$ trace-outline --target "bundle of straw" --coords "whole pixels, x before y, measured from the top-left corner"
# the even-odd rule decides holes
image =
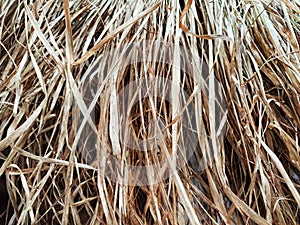
[[[20,1],[0,0],[0,224],[216,224],[279,224],[300,225],[300,71],[300,2],[287,0],[253,1],[190,0],[142,1],[56,0],[40,1],[28,0]],[[212,95],[219,99],[215,102]]]

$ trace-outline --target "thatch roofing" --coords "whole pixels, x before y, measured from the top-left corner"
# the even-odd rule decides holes
[[[300,51],[300,2],[287,0],[257,1],[157,1],[56,1],[18,1],[0,0],[0,186],[1,224],[288,224],[300,225],[300,144]],[[142,54],[145,49],[141,44],[133,57],[146,57],[120,68],[118,62],[126,63],[127,51],[123,59],[110,55],[133,43],[145,43],[142,41],[155,41],[162,50],[167,46],[180,46],[181,53],[179,62],[166,64],[162,59],[170,54],[175,60],[177,52],[152,51]],[[174,82],[181,90],[158,89],[161,96],[137,100],[132,110],[128,111],[130,100],[141,94],[141,82],[147,88],[148,77],[163,85]],[[151,134],[149,127],[158,125],[165,131],[157,136],[163,137],[153,151],[134,151],[123,143],[129,131],[135,133],[130,137],[134,147],[137,140],[147,148]],[[125,178],[124,165],[139,166],[133,168],[143,168],[161,161],[167,162],[167,167],[159,171],[142,170],[146,172],[132,177],[133,169]],[[199,74],[200,61],[207,67],[203,85],[198,91],[195,79]],[[128,91],[120,103],[115,101],[129,83],[135,84]],[[213,80],[216,85],[214,90],[221,100],[213,103],[210,99]],[[123,109],[130,114],[130,126],[125,123],[126,117],[118,118]],[[111,167],[104,153],[110,154],[111,158],[121,165]],[[160,173],[165,174],[160,182],[150,182],[152,178],[157,178]],[[136,177],[141,183],[150,185],[132,185]],[[123,183],[118,183],[115,177],[121,173]],[[127,131],[119,137],[115,131]],[[105,165],[110,172],[101,173]],[[179,167],[172,163],[179,161],[183,162]]]

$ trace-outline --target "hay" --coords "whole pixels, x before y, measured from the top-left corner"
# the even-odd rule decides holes
[[[300,150],[299,146],[300,114],[300,55],[299,51],[300,25],[300,3],[296,1],[217,1],[133,1],[124,3],[119,1],[18,1],[0,0],[0,151],[1,163],[0,174],[1,224],[288,224],[300,225]],[[188,60],[184,55],[192,52],[208,66],[207,82],[215,78],[219,85],[216,90],[220,96],[224,96],[225,109],[211,102],[204,89],[198,92],[196,79],[168,65],[150,60],[165,57],[158,51],[143,55],[149,62],[135,62],[114,72],[119,59],[110,56],[99,62],[102,56],[125,45],[146,40],[158,41],[165,46],[174,44],[184,50],[182,58]],[[122,144],[122,138],[115,133],[125,125],[117,121],[118,115],[117,106],[119,111],[126,110],[130,103],[127,98],[123,98],[120,105],[113,100],[130,83],[148,76],[165,78],[160,83],[165,85],[168,79],[181,86],[184,91],[171,92],[170,102],[157,98],[137,101],[131,112],[131,128],[137,136],[131,138],[133,143],[151,136],[149,121],[154,120],[154,126],[164,121],[162,126],[166,127],[162,147],[153,151],[132,151]],[[112,166],[108,173],[100,173],[104,166],[109,166],[102,152],[107,152],[127,165],[146,167],[163,160],[168,164],[164,171],[158,171],[167,175],[166,179],[147,185],[126,185],[126,182],[149,182],[157,176],[156,171],[147,170],[140,177],[123,177],[124,184],[116,183],[114,179],[124,169]],[[183,126],[185,122],[197,132],[197,150],[190,156],[188,150],[194,133]],[[184,65],[188,73],[196,74],[198,61]],[[217,149],[212,160],[203,167],[203,158],[209,157],[210,148]],[[138,84],[127,91],[132,98],[141,93]],[[223,110],[226,117],[214,118],[214,109]],[[97,151],[84,152],[89,144]],[[184,163],[178,168],[174,163],[179,159]],[[182,111],[175,110],[177,105],[182,107]],[[177,94],[182,96],[181,101],[176,99]],[[221,133],[225,136],[221,139],[217,138]]]

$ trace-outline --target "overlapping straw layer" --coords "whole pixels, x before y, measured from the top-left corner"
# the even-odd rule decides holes
[[[300,4],[298,0],[242,1],[207,0],[199,1],[109,1],[60,1],[56,0],[42,1],[25,0],[21,1],[0,0],[0,168],[1,182],[0,186],[1,224],[218,224],[266,224],[295,225],[300,224],[300,149],[299,145],[300,117]],[[149,121],[154,120],[154,128],[161,120],[164,130],[160,144],[151,151],[134,151],[124,144],[127,136],[117,135],[124,125],[117,119],[120,111],[129,107],[130,99],[125,97],[118,102],[114,101],[128,84],[147,77],[162,78],[160,85],[169,80],[183,89],[176,92],[170,91],[170,99],[163,99],[168,95],[163,93],[161,98],[142,98],[136,101],[130,113],[130,129],[136,136],[130,137],[133,144],[151,136]],[[138,55],[146,57],[144,61],[134,61],[125,67],[112,71],[119,59],[111,55],[103,60],[97,61],[113,50],[146,40],[159,42],[164,46],[180,46],[185,72],[158,60],[163,56],[161,51]],[[160,171],[167,175],[159,182],[151,182],[152,177],[157,178],[156,173],[146,170],[142,186],[132,183],[135,177],[122,177],[123,184],[115,181],[118,174],[124,175],[124,164],[145,168],[162,161],[167,162],[167,167]],[[196,80],[200,61],[207,65],[207,74],[203,77],[205,81],[215,80],[219,85],[215,91],[217,95],[224,96],[224,108],[208,100],[212,87],[198,91]],[[104,157],[104,151],[123,164],[119,167],[113,165],[108,173],[101,173],[104,166],[109,166]],[[193,131],[191,136],[184,134],[185,125],[191,125]],[[131,98],[141,93],[136,82],[136,90],[130,89]],[[201,59],[197,63],[185,56],[191,54]],[[215,119],[214,107],[225,115]],[[180,161],[175,157],[182,158],[180,168],[173,163]],[[214,153],[212,159],[208,153],[212,148]],[[171,56],[175,58],[177,53],[170,51]],[[185,110],[179,112],[176,106]]]

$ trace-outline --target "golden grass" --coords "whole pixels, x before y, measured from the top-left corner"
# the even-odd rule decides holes
[[[300,150],[299,146],[300,114],[300,2],[287,0],[255,1],[191,1],[132,1],[125,3],[121,1],[56,1],[20,1],[0,0],[0,171],[1,181],[0,186],[1,224],[195,224],[300,224]],[[123,146],[114,131],[123,128],[115,119],[116,94],[130,82],[148,75],[154,77],[163,76],[181,85],[190,98],[182,104],[191,105],[191,110],[185,115],[189,122],[196,121],[198,155],[205,157],[210,148],[207,140],[211,137],[218,150],[212,163],[203,168],[196,153],[190,157],[190,161],[177,171],[174,162],[191,141],[181,132],[183,128],[182,115],[166,101],[138,101],[132,113],[132,128],[140,139],[147,138],[147,121],[161,117],[166,122],[167,130],[160,152],[130,151]],[[216,78],[220,86],[218,93],[224,96],[227,116],[225,133],[221,143],[215,141],[217,133],[212,104],[204,93],[199,97],[195,91],[197,85],[193,78],[160,63],[136,63],[112,73],[117,59],[107,58],[113,61],[99,61],[94,81],[89,76],[96,62],[108,52],[121,46],[150,39],[165,44],[173,44],[195,54],[208,65],[209,77]],[[163,159],[168,162],[168,170],[173,175],[160,182],[145,186],[138,186],[115,183],[111,176],[103,176],[100,171],[106,164],[103,154],[105,150],[129,165],[148,166]],[[83,150],[90,141],[91,133],[97,134],[95,143],[99,148],[97,161],[87,162]],[[173,96],[181,94],[172,92],[171,105],[176,106],[182,103]],[[186,66],[195,74],[197,62]],[[145,179],[150,179],[153,174],[146,170]],[[153,53],[146,57],[160,57],[159,53]],[[85,91],[95,97],[87,100]],[[86,143],[82,140],[80,131],[85,135]],[[92,118],[91,111],[97,112],[96,118]],[[80,121],[86,121],[87,125],[81,127]],[[182,135],[185,141],[179,145]],[[93,89],[98,93],[89,93]]]

